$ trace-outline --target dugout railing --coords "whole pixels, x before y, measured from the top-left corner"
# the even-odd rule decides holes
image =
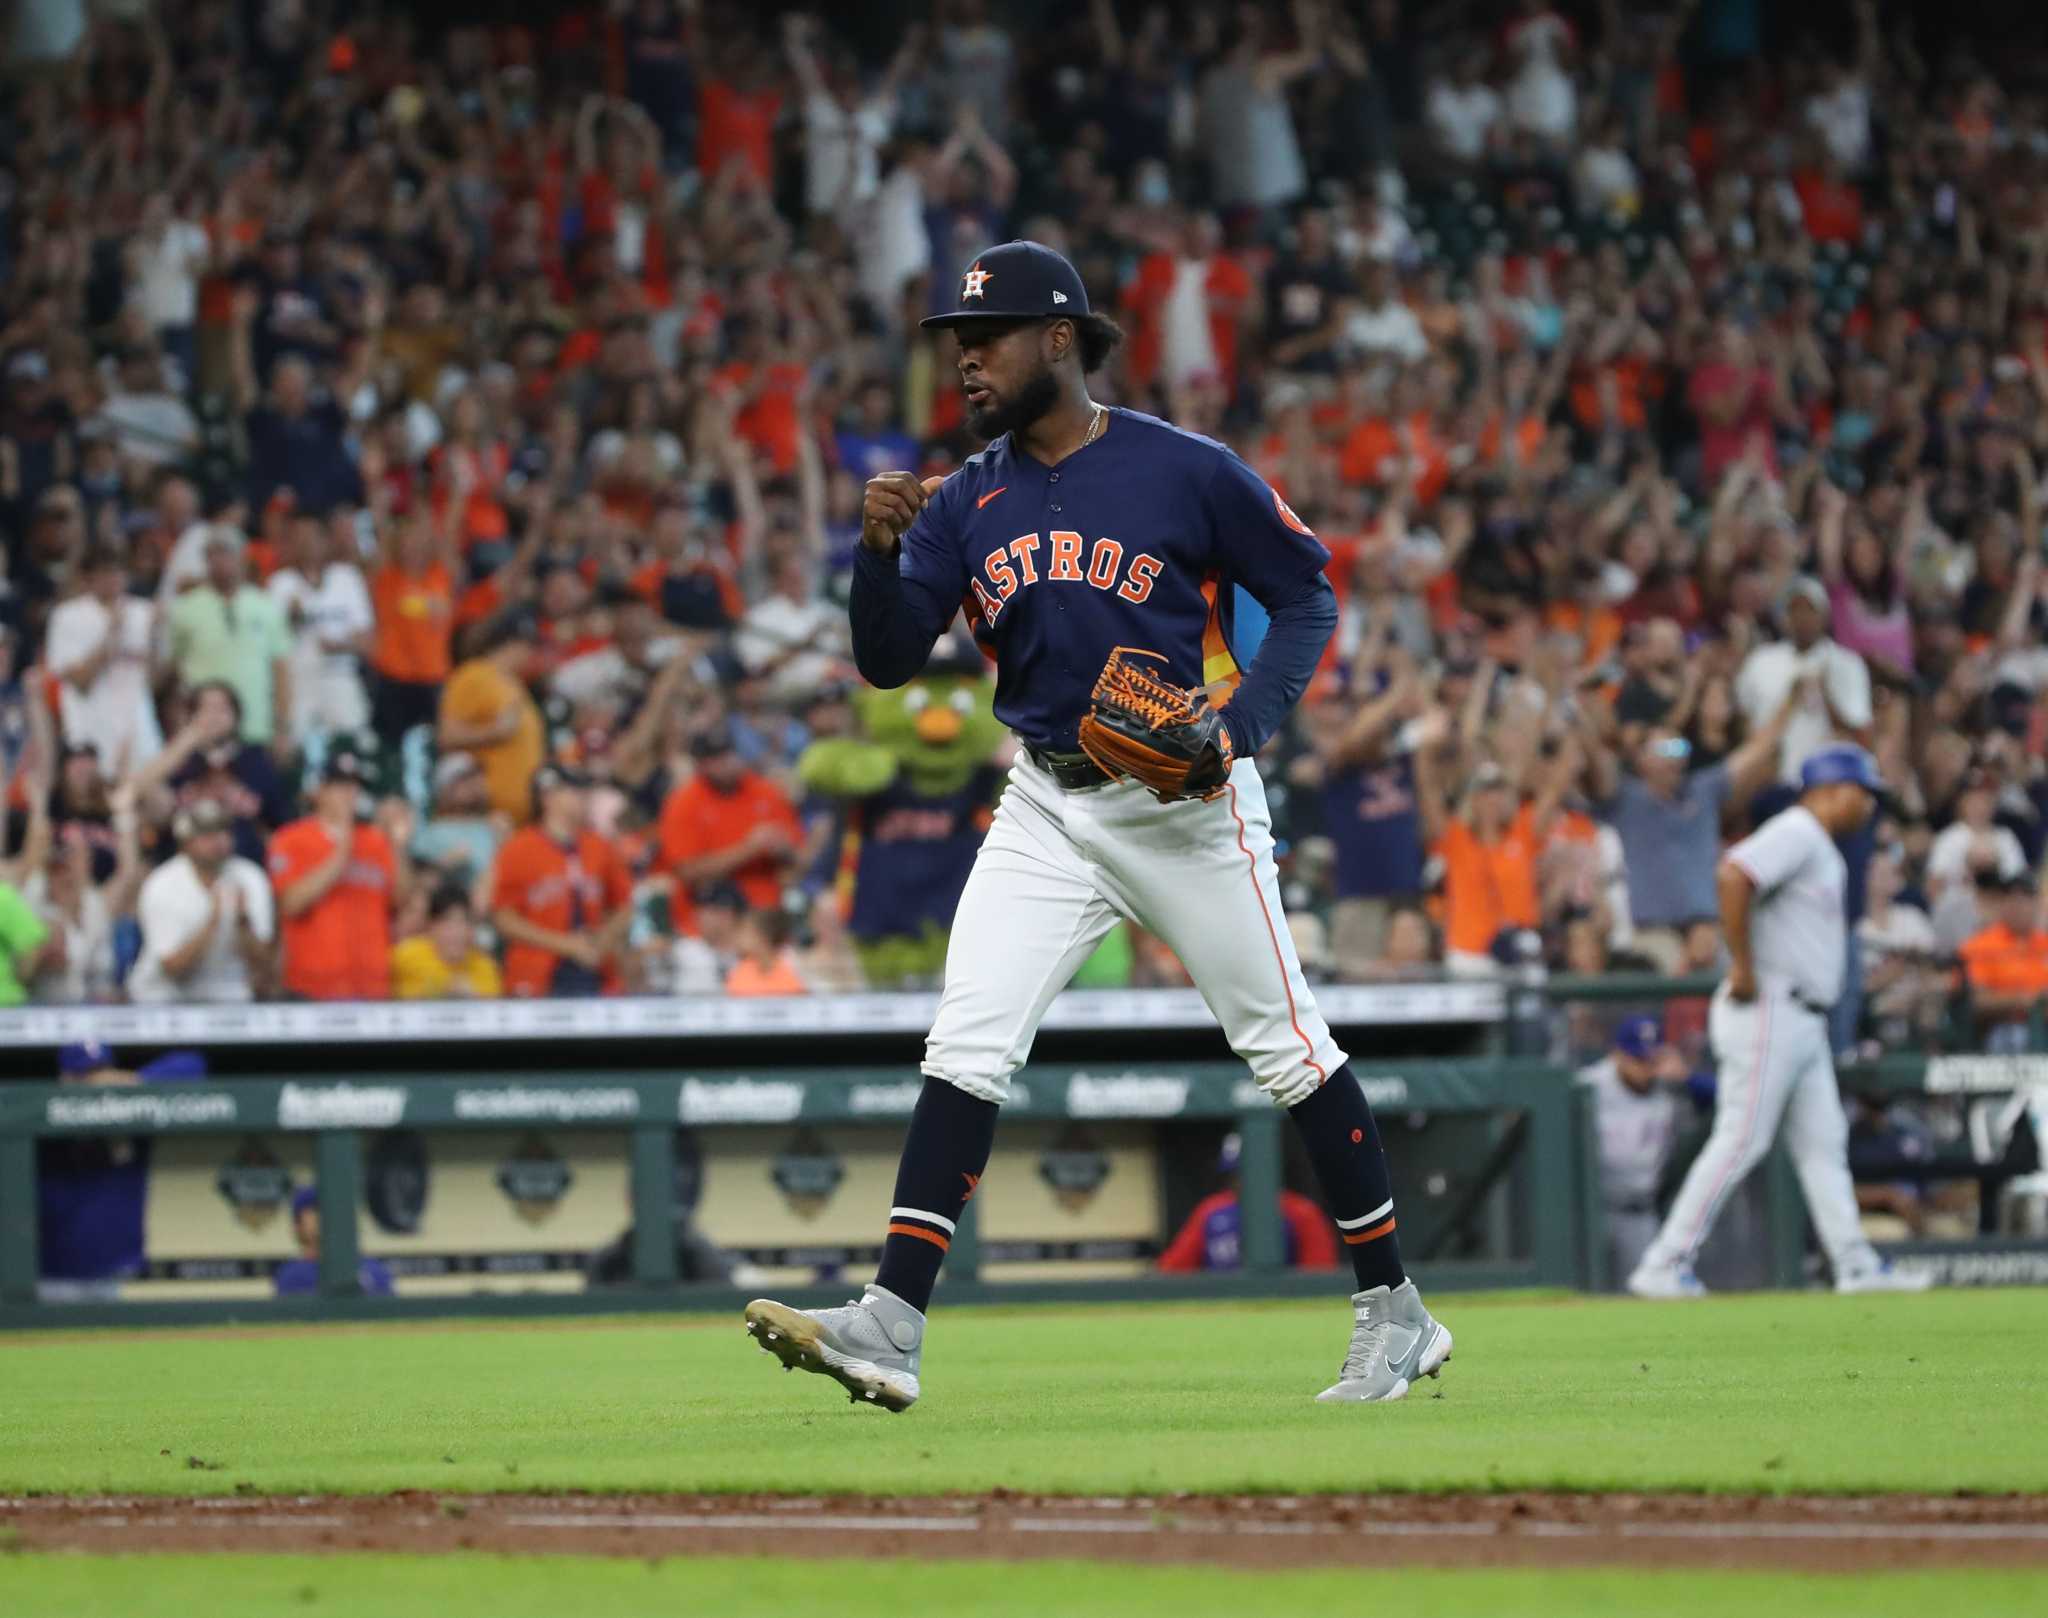
[[[765,1123],[828,1127],[906,1119],[918,1088],[899,1069],[785,1068],[660,1073],[601,1070],[506,1074],[510,1064],[491,1077],[420,1073],[318,1074],[204,1084],[106,1088],[35,1084],[0,1085],[0,1327],[382,1318],[440,1314],[598,1313],[738,1307],[740,1289],[679,1284],[673,1243],[676,1131]],[[321,1220],[317,1295],[294,1299],[38,1302],[37,1143],[55,1138],[267,1134],[310,1135]],[[633,1285],[603,1292],[361,1297],[357,1286],[365,1136],[384,1130],[463,1131],[532,1123],[554,1130],[623,1129],[629,1139]],[[1419,1278],[1431,1288],[1584,1287],[1600,1283],[1586,1256],[1602,1249],[1589,1098],[1567,1072],[1537,1062],[1485,1059],[1359,1063],[1360,1077],[1377,1109],[1391,1116],[1482,1115],[1492,1120],[1453,1195],[1404,1226]],[[1013,1119],[1230,1123],[1242,1137],[1243,1269],[1234,1273],[1090,1280],[989,1281],[983,1273],[974,1203],[960,1223],[949,1260],[945,1292],[956,1301],[1031,1301],[1327,1294],[1330,1276],[1287,1271],[1277,1205],[1282,1173],[1282,1117],[1235,1062],[1031,1065],[1019,1075],[1005,1115]],[[1489,1261],[1437,1257],[1488,1202],[1514,1201],[1518,1255]],[[801,1303],[844,1301],[845,1283],[778,1289]]]

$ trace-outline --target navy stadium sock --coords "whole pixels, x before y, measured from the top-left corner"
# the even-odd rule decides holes
[[[991,1152],[999,1105],[970,1095],[946,1081],[927,1077],[913,1113],[900,1162],[891,1212],[876,1282],[921,1312],[926,1310],[958,1219],[986,1167]]]
[[[1314,1093],[1288,1110],[1296,1122],[1352,1262],[1359,1290],[1399,1285],[1404,1277],[1393,1213],[1390,1175],[1369,1104],[1348,1063],[1339,1066]]]

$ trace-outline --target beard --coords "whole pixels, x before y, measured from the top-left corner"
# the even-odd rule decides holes
[[[1060,384],[1049,366],[1040,370],[1008,399],[970,408],[966,417],[967,427],[984,440],[992,440],[1005,433],[1021,431],[1035,423],[1058,403]]]

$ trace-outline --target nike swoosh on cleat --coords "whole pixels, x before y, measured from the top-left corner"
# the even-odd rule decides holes
[[[1006,490],[1007,485],[1003,485],[978,498],[977,503],[977,509],[981,509],[1000,494]]]

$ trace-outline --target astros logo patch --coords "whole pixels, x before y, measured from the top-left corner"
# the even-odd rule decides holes
[[[992,273],[983,270],[978,263],[966,272],[963,279],[962,298],[983,298],[985,284],[994,278]]]
[[[1313,531],[1303,523],[1276,489],[1273,496],[1278,513],[1287,526],[1299,533],[1313,537]]]

